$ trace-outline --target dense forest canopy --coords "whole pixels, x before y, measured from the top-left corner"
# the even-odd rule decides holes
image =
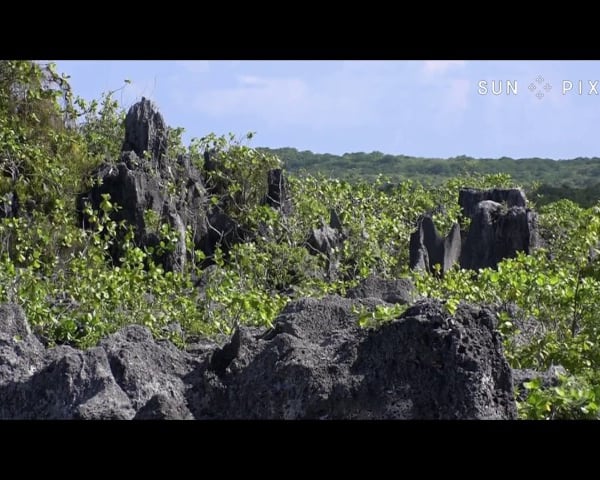
[[[414,157],[403,155],[391,155],[378,152],[365,153],[361,152],[338,155],[314,153],[310,151],[299,151],[294,148],[284,148],[270,149],[261,149],[280,157],[289,171],[294,172],[303,171],[351,180],[359,178],[373,179],[382,174],[388,176],[392,181],[413,180],[426,184],[438,185],[450,178],[463,174],[478,175],[501,173],[510,175],[513,180],[521,185],[528,191],[530,199],[539,204],[547,204],[565,197],[585,207],[589,207],[600,198],[600,158],[579,158],[559,161],[548,159],[535,158],[515,159],[505,157],[497,159],[477,159],[463,155],[446,159]]]

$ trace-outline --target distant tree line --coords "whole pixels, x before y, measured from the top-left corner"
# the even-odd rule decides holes
[[[506,157],[495,159],[477,159],[463,155],[446,159],[391,155],[376,151],[370,153],[360,152],[341,155],[321,154],[289,148],[265,149],[260,149],[277,155],[284,163],[287,170],[293,172],[321,173],[325,175],[346,180],[373,179],[382,174],[390,178],[392,182],[409,179],[432,185],[438,185],[450,178],[460,175],[484,175],[498,173],[507,173],[527,190],[531,199],[539,205],[550,203],[559,199],[570,199],[586,209],[600,199],[600,158],[580,158],[558,161],[549,159],[535,158],[514,159]]]

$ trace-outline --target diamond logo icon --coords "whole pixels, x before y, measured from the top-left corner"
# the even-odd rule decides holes
[[[545,79],[542,75],[537,75],[533,81],[527,87],[530,92],[534,94],[537,99],[540,100],[544,98],[545,94],[544,92],[549,93],[553,88],[550,82]]]

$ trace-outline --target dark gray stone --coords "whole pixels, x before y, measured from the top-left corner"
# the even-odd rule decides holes
[[[504,358],[499,334],[495,330],[495,318],[492,311],[462,305],[454,317],[448,317],[440,303],[428,300],[411,307],[401,318],[372,331],[360,330],[351,312],[354,301],[333,296],[321,300],[302,299],[287,306],[271,331],[265,333],[241,327],[229,346],[224,347],[218,367],[205,369],[192,410],[197,418],[286,419],[515,419],[516,411],[512,390],[511,371]]]
[[[329,255],[332,253],[333,249],[341,245],[342,237],[339,231],[327,225],[324,225],[317,229],[313,229],[308,241],[309,252],[314,253],[320,253],[325,255]]]
[[[186,261],[185,232],[189,227],[192,231],[195,248],[202,249],[207,243],[208,228],[207,224],[208,202],[200,171],[192,165],[187,157],[183,156],[175,160],[166,158],[166,132],[163,118],[148,100],[144,99],[132,107],[127,115],[125,140],[120,162],[116,164],[107,163],[99,167],[95,173],[100,183],[78,198],[78,211],[82,212],[85,202],[89,202],[94,209],[99,210],[103,194],[109,194],[112,202],[120,206],[119,211],[111,213],[111,218],[117,222],[124,221],[134,228],[136,244],[142,247],[156,247],[159,242],[157,227],[163,223],[167,223],[178,232],[178,241],[173,252],[156,254],[155,258],[168,270],[182,271]],[[123,253],[117,241],[111,253],[116,264]],[[145,216],[147,211],[152,211],[157,219],[156,224],[147,224]],[[82,213],[81,220],[84,226],[88,226],[88,220]],[[151,153],[151,159],[143,158],[143,150]]]
[[[431,271],[439,263],[443,274],[459,262],[461,268],[475,270],[488,267],[495,268],[502,259],[514,257],[520,251],[529,254],[541,244],[540,240],[537,214],[526,207],[526,196],[521,189],[492,189],[488,190],[460,189],[459,203],[464,212],[471,220],[467,233],[461,233],[459,224],[455,224],[448,235],[444,238],[439,235],[429,213],[419,219],[417,230],[411,234],[409,249],[410,268]]]
[[[526,197],[524,192],[519,189],[490,189],[486,190],[472,189],[466,189],[459,190],[459,204],[462,208],[464,215],[471,218],[477,211],[478,205],[481,201],[490,200],[497,203],[504,203],[508,208],[513,207],[526,207]]]
[[[207,228],[207,233],[202,244],[203,250],[208,256],[214,253],[216,245],[220,245],[225,252],[228,252],[233,245],[242,241],[244,237],[244,233],[239,224],[226,214],[218,210],[210,212],[206,222]]]
[[[268,189],[265,199],[265,203],[287,215],[292,212],[292,206],[287,181],[283,173],[282,169],[273,169],[268,172],[268,177],[267,181]]]
[[[31,333],[21,309],[14,304],[0,305],[0,419],[132,419],[138,411],[142,417],[163,415],[164,418],[190,418],[192,414],[186,411],[186,391],[190,387],[184,380],[208,354],[194,355],[181,351],[168,342],[155,342],[146,327],[129,326],[103,340],[99,346],[85,351],[77,350],[67,346],[46,349]],[[159,398],[157,406],[150,402],[156,395],[164,395],[165,403]],[[173,408],[167,409],[169,401]]]
[[[312,230],[306,244],[308,250],[312,255],[321,254],[327,256],[327,275],[330,280],[336,277],[339,260],[339,254],[335,253],[340,249],[347,237],[347,232],[342,226],[341,221],[336,211],[331,208],[329,225],[326,225],[322,220],[320,228]]]
[[[397,304],[409,304],[415,301],[417,295],[413,284],[410,279],[385,279],[375,276],[371,276],[361,281],[357,287],[349,289],[346,295],[349,298],[376,298],[388,303]]]
[[[176,399],[164,394],[156,394],[140,409],[134,418],[134,420],[190,420],[194,418],[188,408]]]
[[[23,310],[17,304],[1,304],[0,309],[0,389],[12,382],[21,382],[29,377],[43,366],[43,357],[44,347],[40,341],[32,334]],[[0,396],[0,405],[3,400]]]
[[[442,274],[447,271],[459,261],[461,250],[461,234],[459,224],[454,224],[448,235],[444,238],[439,235],[431,217],[429,215],[425,215],[419,220],[417,230],[411,234],[409,248],[409,260],[411,269],[419,269],[429,271],[433,271],[436,264],[440,265]]]
[[[490,200],[484,200],[478,204],[477,209],[472,218],[470,227],[462,250],[461,261],[462,268],[475,270],[488,267],[495,268],[502,259],[515,257],[517,253],[521,251],[530,254],[538,245],[538,227],[537,214],[531,210],[520,207],[511,207],[507,209],[502,205]]]
[[[144,158],[144,152],[148,152],[151,158],[152,164],[158,167],[167,151],[167,130],[166,125],[162,116],[153,105],[151,101],[143,97],[140,102],[133,105],[129,110],[126,116],[125,123],[125,139],[122,148],[123,152],[133,151],[140,158]]]
[[[537,379],[541,379],[541,388],[546,389],[558,386],[560,382],[560,376],[568,374],[565,368],[560,365],[556,365],[548,368],[545,372],[541,372],[531,369],[514,369],[512,370],[515,393],[519,401],[524,401],[527,397],[527,390],[524,386],[524,383]]]
[[[178,349],[170,342],[154,342],[152,335],[147,328],[136,325],[130,325],[101,341],[99,346],[106,351],[113,376],[118,384],[131,400],[133,407],[137,410],[143,407],[155,394],[163,394],[181,404],[185,404],[185,386],[181,378],[188,374],[192,369],[194,364],[190,356]]]
[[[101,349],[96,348],[83,352],[67,347],[60,347],[46,352],[41,362],[44,366],[19,382],[9,381],[0,387],[0,418],[5,419],[131,419],[135,413],[128,398],[115,382],[112,376],[106,353]]]
[[[462,242],[460,225],[456,222],[452,227],[449,233],[445,238],[443,247],[444,251],[442,270],[444,272],[449,271],[454,265],[459,263],[462,249]]]
[[[376,329],[365,330],[358,327],[353,307],[364,304],[362,299],[352,300],[330,295],[321,300],[306,298],[288,304],[271,329],[240,327],[225,345],[204,344],[193,354],[179,350],[167,341],[154,341],[148,329],[132,324],[101,341],[97,347],[83,351],[64,346],[46,350],[30,333],[17,306],[3,306],[0,310],[0,351],[0,419],[424,419],[513,419],[516,415],[511,372],[504,358],[494,314],[489,309],[462,305],[451,318],[438,301],[423,300],[412,306],[399,318]],[[372,306],[381,301],[372,297],[363,301]]]

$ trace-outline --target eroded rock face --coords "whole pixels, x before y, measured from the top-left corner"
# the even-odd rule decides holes
[[[276,321],[273,329],[240,327],[223,347],[208,343],[192,353],[179,350],[167,341],[155,341],[144,326],[128,326],[101,341],[97,347],[84,351],[65,346],[47,349],[32,335],[19,307],[12,305],[0,305],[0,419],[234,419],[425,419],[516,418],[511,372],[505,361],[493,311],[462,305],[454,317],[449,317],[440,303],[429,300],[417,302],[398,319],[371,331],[358,328],[352,306],[384,296],[381,288],[366,300],[355,300],[332,296],[320,300],[302,299],[289,304]]]
[[[387,303],[396,304],[412,304],[416,299],[417,295],[414,285],[410,279],[386,279],[374,276],[371,276],[361,281],[357,287],[349,289],[346,296],[349,298],[374,298],[379,299]]]
[[[126,118],[126,130],[121,157],[116,164],[108,163],[100,167],[94,175],[101,181],[92,190],[78,198],[79,211],[83,211],[84,202],[89,202],[94,209],[99,209],[104,195],[109,194],[112,202],[121,208],[110,216],[118,222],[122,220],[133,227],[136,244],[140,246],[155,247],[160,241],[158,230],[161,224],[166,223],[177,232],[178,240],[174,251],[157,255],[157,259],[168,270],[182,271],[186,261],[185,248],[185,233],[187,228],[191,228],[196,248],[204,248],[208,231],[207,219],[208,211],[206,191],[200,171],[184,156],[174,159],[167,158],[167,131],[163,117],[148,100],[143,99],[130,108]],[[122,253],[116,245],[111,255],[117,264]],[[87,218],[82,214],[82,222],[87,226]]]
[[[502,259],[514,257],[520,251],[528,254],[540,244],[537,213],[527,208],[525,195],[521,189],[494,189],[486,190],[462,189],[459,194],[459,203],[463,211],[471,220],[468,231],[462,233],[459,224],[454,225],[448,235],[444,238],[439,235],[430,215],[424,215],[418,224],[416,231],[411,234],[409,251],[411,268],[432,271],[435,265],[440,264],[442,274],[459,262],[461,268],[477,270],[488,267],[495,268]]]
[[[446,238],[439,235],[431,217],[426,214],[419,222],[417,230],[411,234],[409,247],[410,251],[409,254],[410,268],[428,271],[433,271],[437,263],[441,268],[442,273],[447,271],[459,260],[461,253],[461,239],[460,226],[455,223]]]
[[[159,167],[163,158],[167,152],[167,128],[164,120],[162,116],[155,108],[150,100],[142,97],[141,101],[133,105],[129,110],[125,120],[125,139],[122,148],[123,152],[133,151],[138,158],[143,158],[147,152],[155,167]]]
[[[137,413],[144,418],[191,418],[185,397],[188,387],[184,380],[197,366],[203,357],[191,355],[174,347],[170,342],[155,342],[146,327],[129,326],[103,340],[97,347],[84,351],[65,346],[47,349],[31,333],[20,307],[10,304],[0,306],[0,419],[132,419]],[[169,402],[176,403],[176,408],[170,410],[164,405]],[[157,395],[165,398],[154,399]]]
[[[288,184],[282,169],[273,169],[268,172],[268,176],[267,180],[268,188],[267,194],[265,198],[265,203],[287,215],[292,212],[292,206]]]
[[[397,419],[516,418],[511,372],[503,356],[500,337],[494,330],[494,316],[491,311],[464,306],[460,308],[455,317],[449,318],[439,303],[428,301],[418,302],[399,319],[372,331],[359,329],[351,313],[352,301],[333,296],[322,300],[304,299],[288,305],[272,330],[267,333],[242,327],[205,374],[202,399],[196,406],[196,416],[201,418],[356,419]]]
[[[538,245],[538,221],[537,214],[531,210],[523,207],[512,207],[508,208],[491,200],[484,200],[479,203],[472,218],[470,227],[462,250],[461,261],[461,267],[475,270],[488,267],[495,268],[502,259],[515,257],[517,253],[521,251],[530,254]]]
[[[477,211],[478,205],[481,201],[490,200],[497,203],[505,204],[507,208],[514,207],[526,207],[526,197],[524,192],[519,189],[493,189],[483,190],[466,188],[459,191],[459,197],[458,202],[462,209],[464,214],[468,217],[473,217]]]

